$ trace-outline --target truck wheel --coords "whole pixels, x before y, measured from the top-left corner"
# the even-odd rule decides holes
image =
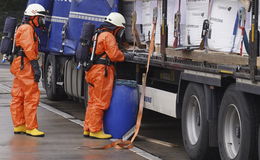
[[[202,160],[206,158],[209,147],[208,143],[209,139],[209,135],[208,130],[209,129],[206,117],[206,105],[205,96],[203,88],[203,86],[198,84],[192,83],[190,83],[187,88],[185,92],[182,109],[182,130],[184,146],[189,156],[192,160]]]
[[[256,155],[257,130],[256,123],[256,119],[254,111],[253,112],[254,107],[254,103],[252,97],[244,93],[237,90],[233,84],[226,91],[222,100],[219,112],[218,123],[218,142],[220,155],[222,160],[254,160]]]
[[[65,94],[64,90],[62,86],[56,84],[57,80],[56,79],[56,71],[55,56],[53,55],[48,55],[46,60],[45,67],[45,74],[44,79],[46,94],[47,94],[47,98],[51,100],[59,100],[60,98],[65,96]]]

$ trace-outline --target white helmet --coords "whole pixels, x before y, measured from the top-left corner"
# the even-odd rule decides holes
[[[45,16],[46,12],[45,8],[41,5],[39,4],[31,4],[29,5],[28,5],[24,13],[25,16]]]
[[[122,14],[121,14],[117,12],[112,12],[105,18],[105,22],[108,22],[116,26],[125,28],[125,25],[126,21]]]

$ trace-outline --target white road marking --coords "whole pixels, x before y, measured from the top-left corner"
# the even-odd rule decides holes
[[[40,102],[39,105],[41,107],[47,110],[63,117],[64,118],[69,120],[70,121],[83,127],[84,125],[84,121],[82,121],[76,118],[71,115],[61,111],[46,104]],[[131,149],[130,150],[138,155],[139,155],[149,160],[162,160],[162,159],[142,150],[136,147],[134,147]],[[10,91],[11,89],[7,86],[2,85],[2,87],[10,93]],[[114,139],[111,139],[111,141],[114,141]]]
[[[65,118],[66,119],[74,119],[74,117],[66,113],[61,111],[46,104],[40,103],[39,106],[41,106],[43,108],[47,109],[47,110],[59,115]]]
[[[39,106],[45,109],[49,110],[49,111],[61,116],[70,121],[79,125],[83,127],[84,122],[66,113],[61,111],[46,104],[42,103],[40,103]],[[149,160],[162,160],[162,159],[142,150],[136,147],[135,147],[131,149],[129,149],[133,152]],[[111,139],[112,142],[115,139]]]
[[[170,148],[174,147],[178,147],[178,145],[171,143],[159,140],[151,138],[150,138],[143,136],[139,135],[136,137],[145,141],[157,144],[165,146]]]
[[[150,154],[150,153],[144,151],[136,147],[135,147],[131,149],[130,150],[143,157],[149,160],[162,160],[160,158]]]

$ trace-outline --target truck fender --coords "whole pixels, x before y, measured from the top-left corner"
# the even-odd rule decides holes
[[[184,80],[183,80],[182,76],[183,78],[183,73],[182,71],[180,77],[179,81],[177,97],[176,102],[176,118],[179,118],[177,119],[181,118],[182,110],[182,105],[185,92],[187,87],[189,83],[188,81]]]

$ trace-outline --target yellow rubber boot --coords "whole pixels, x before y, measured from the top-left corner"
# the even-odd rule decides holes
[[[26,134],[30,136],[37,137],[44,137],[45,133],[41,131],[39,131],[39,130],[35,128],[35,129],[30,130],[26,130]]]
[[[90,132],[89,136],[94,138],[103,139],[108,139],[112,137],[113,136],[109,134],[105,134],[102,129],[101,131],[97,132]]]
[[[90,133],[89,131],[84,131],[83,134],[84,137],[88,137]]]
[[[21,126],[14,127],[14,134],[21,134],[26,132],[26,128],[25,125],[21,125]]]

